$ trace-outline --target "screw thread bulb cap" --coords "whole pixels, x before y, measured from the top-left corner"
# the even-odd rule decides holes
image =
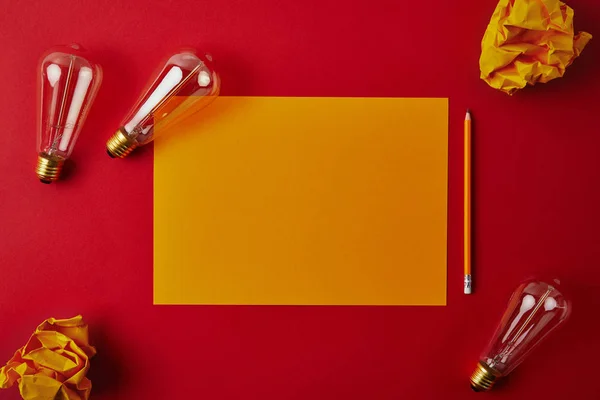
[[[470,378],[471,387],[474,391],[478,392],[489,391],[499,377],[498,373],[494,371],[483,362],[479,362],[475,370]]]
[[[36,174],[39,179],[42,183],[48,184],[58,180],[64,164],[64,158],[58,156],[54,156],[43,153],[38,154],[38,159],[36,169]]]
[[[107,141],[106,146],[108,155],[112,158],[123,158],[130,154],[138,145],[135,141],[127,136],[123,130],[124,129],[120,129]]]

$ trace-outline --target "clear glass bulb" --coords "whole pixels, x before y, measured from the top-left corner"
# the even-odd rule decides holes
[[[58,179],[65,160],[70,157],[82,127],[102,81],[102,72],[100,66],[92,63],[85,58],[85,51],[78,45],[56,47],[50,50],[42,57],[39,66],[38,97],[38,134],[37,141],[38,161],[36,171],[38,178],[44,183],[50,183]]]
[[[122,158],[126,156],[137,147],[144,145],[155,139],[156,133],[168,131],[175,125],[209,105],[218,96],[220,89],[220,81],[219,77],[212,67],[212,58],[208,55],[198,55],[196,51],[191,49],[185,49],[167,59],[128,115],[123,120],[119,129],[107,142],[107,151],[110,156]]]
[[[475,372],[471,375],[471,386],[476,391],[484,391],[489,390],[497,379],[507,375],[523,361],[527,356],[547,335],[564,322],[570,313],[571,304],[559,290],[559,281],[555,280],[551,283],[547,283],[537,280],[529,280],[518,287],[513,294],[501,320],[493,336],[481,356]]]

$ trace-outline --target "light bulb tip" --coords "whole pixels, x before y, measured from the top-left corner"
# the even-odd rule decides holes
[[[106,150],[106,151],[109,157],[114,159],[115,157],[107,147]]]

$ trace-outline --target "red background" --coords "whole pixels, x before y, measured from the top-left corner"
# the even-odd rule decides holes
[[[69,1],[29,2],[0,0],[0,89],[0,359],[8,359],[44,318],[84,314],[100,354],[92,361],[93,399],[424,399],[503,398],[588,399],[600,397],[597,379],[600,271],[600,157],[598,52],[600,4],[597,0],[572,0],[576,29],[598,33],[563,79],[525,90],[511,98],[479,81],[479,44],[497,0],[413,1],[257,0],[181,1]],[[197,46],[211,52],[223,77],[223,95],[450,97],[449,160],[448,303],[447,307],[178,307],[152,306],[152,145],[125,160],[111,160],[103,147],[144,86],[159,59],[179,45]],[[64,181],[48,186],[38,183],[34,174],[36,65],[39,55],[50,46],[77,41],[90,49],[104,70],[104,82],[73,155],[73,162]],[[490,395],[471,394],[467,379],[513,288],[525,277],[540,273],[560,276],[571,285],[574,304],[573,318]],[[462,119],[468,106],[475,117],[475,295],[462,295]],[[18,399],[17,388],[0,392],[0,399]]]

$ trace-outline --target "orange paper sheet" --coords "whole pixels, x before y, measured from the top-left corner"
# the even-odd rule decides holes
[[[337,305],[446,305],[447,143],[448,99],[388,98],[334,98],[220,97],[199,115],[203,122],[179,128],[179,132],[166,132],[155,144],[154,188],[154,304]]]

